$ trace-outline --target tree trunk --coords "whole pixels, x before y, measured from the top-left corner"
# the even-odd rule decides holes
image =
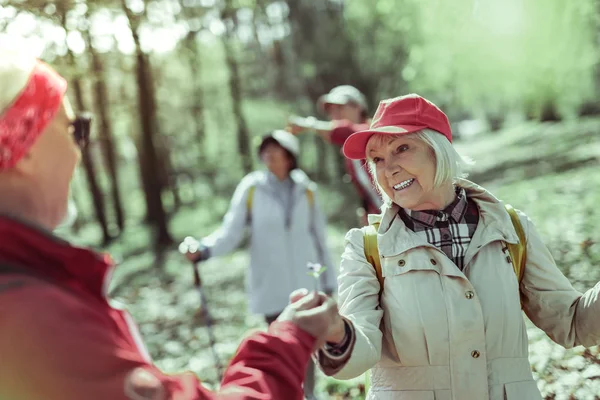
[[[186,51],[189,67],[192,73],[193,85],[193,103],[191,109],[196,134],[196,138],[198,142],[199,156],[200,161],[204,162],[205,125],[204,116],[204,93],[201,84],[201,67],[199,64],[201,60],[196,41],[197,34],[194,32],[190,32],[183,41],[183,45]]]
[[[490,115],[487,117],[490,128],[490,131],[495,132],[499,131],[502,127],[504,122],[504,120],[503,116],[497,115]]]
[[[105,205],[104,200],[100,186],[97,180],[97,175],[95,163],[89,146],[85,146],[82,150],[82,162],[85,172],[94,208],[94,212],[101,229],[103,238],[103,244],[109,243],[112,238],[109,232],[105,209]],[[79,111],[88,110],[85,103],[82,86],[80,78],[76,75],[70,82],[74,92],[76,105]],[[67,55],[70,66],[76,71],[78,70],[74,54],[65,41],[67,49]],[[68,33],[66,25],[66,10],[62,9],[60,15],[61,19],[61,23],[66,32]]]
[[[310,79],[305,78],[300,70],[295,71],[297,75],[302,77],[301,92],[296,95],[306,95],[314,105],[321,94],[335,84],[354,84],[350,80],[346,81],[343,74],[348,75],[348,70],[352,71],[353,65],[357,65],[352,61],[352,54],[331,48],[330,43],[321,39],[332,36],[331,25],[339,23],[333,17],[340,19],[341,15],[330,16],[323,14],[322,9],[325,3],[319,3],[317,9],[314,2],[287,0],[289,10],[288,19],[291,29],[291,45],[297,58],[312,63],[316,68],[316,74]],[[327,145],[320,138],[315,141],[315,150],[317,154],[316,178],[322,182],[328,180]],[[324,53],[331,54],[330,61],[338,66],[333,80],[330,75],[331,67],[321,66],[319,60]],[[340,46],[348,47],[348,40],[341,26],[337,33],[338,41]],[[345,167],[342,162],[341,167]]]
[[[155,229],[155,243],[159,248],[163,248],[173,242],[169,232],[167,218],[162,199],[163,183],[160,178],[162,171],[155,142],[155,138],[158,134],[155,128],[157,119],[156,114],[156,104],[149,60],[146,54],[142,51],[138,33],[139,22],[127,6],[125,0],[122,0],[122,6],[129,22],[136,49],[136,77],[138,89],[138,101],[141,135],[140,147],[142,151],[139,155],[141,174],[144,184],[148,219]]]
[[[118,168],[118,162],[115,150],[113,130],[110,121],[108,90],[106,84],[103,63],[99,55],[92,46],[91,39],[89,31],[83,32],[87,42],[87,47],[91,57],[92,64],[92,68],[95,77],[94,94],[95,107],[98,113],[99,119],[99,128],[98,130],[100,141],[103,151],[105,165],[109,173],[110,178],[112,202],[120,234],[124,229],[125,223],[125,219],[117,170]]]
[[[275,65],[275,84],[274,82],[275,91],[281,99],[290,99],[293,97],[290,92],[289,88],[289,84],[290,80],[287,73],[287,68],[285,60],[284,53],[283,44],[281,40],[275,40],[272,44],[272,55],[273,61]]]
[[[167,188],[170,191],[173,199],[173,209],[170,211],[175,211],[180,208],[182,203],[179,194],[177,186],[175,169],[173,166],[171,158],[171,147],[167,137],[163,136],[156,136],[155,146],[157,153],[159,169],[155,172],[160,174],[159,177],[164,192]]]
[[[222,42],[225,50],[226,62],[229,72],[229,85],[232,98],[233,108],[233,112],[237,125],[238,152],[242,162],[242,167],[247,174],[253,170],[250,145],[249,132],[242,108],[242,102],[241,81],[239,71],[239,66],[235,56],[235,51],[232,44],[233,39],[232,28],[226,23],[226,32],[222,37]],[[235,11],[232,6],[231,0],[225,0],[225,7],[221,15],[223,22],[228,20],[235,21],[234,15]]]
[[[540,117],[540,122],[557,122],[561,120],[560,116],[557,109],[556,102],[554,99],[547,99],[543,104]]]
[[[201,64],[202,60],[200,52],[198,48],[198,35],[202,30],[202,25],[196,27],[190,27],[190,30],[181,42],[181,49],[184,53],[190,69],[193,81],[192,85],[193,89],[193,103],[191,107],[192,119],[194,125],[193,129],[196,134],[199,164],[205,163],[205,146],[206,134],[205,130],[204,99],[205,94],[202,85],[202,69]],[[187,19],[193,20],[200,17],[193,7],[187,6],[185,0],[178,0],[178,3],[182,10],[183,16]]]
[[[96,218],[101,227],[103,238],[103,243],[105,244],[109,243],[112,238],[109,232],[105,210],[105,205],[103,196],[97,178],[96,166],[89,146],[85,146],[82,150],[82,160],[93,203]],[[86,110],[83,97],[81,82],[79,78],[73,78],[71,81],[71,85],[74,91],[76,103],[79,110]],[[73,58],[70,52],[71,56],[68,58]]]

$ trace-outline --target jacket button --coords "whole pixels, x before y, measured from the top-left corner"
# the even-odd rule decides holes
[[[435,259],[430,259],[431,264],[436,265],[437,263]]]
[[[474,296],[474,292],[472,291],[468,291],[465,293],[465,297],[468,299],[472,299]]]
[[[398,266],[402,267],[405,266],[405,260],[402,259],[398,261]]]
[[[474,358],[479,358],[480,354],[480,352],[476,350],[475,350],[471,352],[471,356]]]

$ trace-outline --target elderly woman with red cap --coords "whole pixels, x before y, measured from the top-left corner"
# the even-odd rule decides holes
[[[90,122],[88,118],[74,115],[66,96],[66,81],[45,64],[31,57],[0,49],[0,400],[134,400],[151,399],[155,400],[248,399],[303,399],[302,381],[313,349],[321,344],[338,312],[334,302],[321,294],[298,291],[289,296],[293,302],[271,326],[268,332],[253,334],[244,340],[225,373],[220,392],[211,394],[192,374],[166,375],[153,364],[131,317],[124,310],[110,306],[106,293],[114,266],[109,257],[65,242],[52,234],[67,212],[70,181],[81,156],[80,149],[88,139]]]
[[[528,338],[521,310],[556,342],[566,347],[600,345],[600,284],[583,294],[575,290],[558,268],[531,221],[522,213],[512,209],[483,188],[462,178],[464,162],[452,146],[452,134],[447,117],[438,107],[420,96],[412,94],[381,102],[369,129],[353,134],[344,144],[344,154],[351,159],[368,159],[385,200],[382,214],[370,217],[371,227],[351,230],[347,235],[338,282],[340,313],[344,319],[335,324],[324,348],[317,354],[324,373],[343,379],[355,377],[370,369],[372,386],[367,399],[445,400],[456,399],[522,400],[541,399],[528,359]]]
[[[272,323],[287,305],[290,293],[299,288],[315,286],[315,280],[308,273],[307,265],[319,264],[327,268],[319,277],[319,288],[330,295],[337,286],[335,269],[332,265],[326,241],[326,221],[316,198],[316,186],[296,164],[299,153],[299,141],[295,136],[285,130],[276,130],[263,137],[258,147],[258,154],[267,169],[253,172],[242,179],[234,194],[228,211],[220,228],[199,242],[198,251],[186,255],[192,261],[201,261],[227,254],[239,246],[248,230],[250,238],[250,265],[247,282],[250,312],[263,314],[267,323]],[[314,398],[314,364],[310,364],[305,383],[305,394],[308,399]]]

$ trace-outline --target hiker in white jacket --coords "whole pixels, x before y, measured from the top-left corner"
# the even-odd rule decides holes
[[[258,153],[267,169],[253,172],[244,177],[236,189],[229,208],[221,226],[217,231],[200,240],[199,251],[187,255],[191,261],[200,261],[227,254],[239,246],[248,231],[250,235],[250,266],[247,279],[250,312],[264,315],[267,323],[273,322],[288,304],[290,293],[299,288],[316,288],[317,281],[308,274],[307,263],[318,263],[327,268],[319,277],[319,289],[331,295],[337,288],[336,269],[332,264],[326,240],[326,219],[320,208],[316,191],[317,187],[297,165],[296,159],[299,153],[299,143],[297,138],[287,131],[277,130],[265,136],[259,146]],[[313,398],[314,374],[314,365],[311,361],[305,383],[306,398]]]
[[[575,290],[558,268],[531,221],[522,213],[516,212],[479,186],[461,178],[461,158],[451,145],[452,133],[446,115],[431,102],[413,94],[381,102],[369,129],[350,136],[344,146],[344,154],[351,159],[368,159],[385,199],[382,214],[369,216],[377,231],[369,235],[369,228],[353,229],[347,234],[338,283],[340,313],[343,318],[331,331],[324,348],[318,352],[319,363],[325,373],[340,379],[350,379],[371,369],[371,387],[366,399],[441,400],[542,400],[531,373],[526,327],[521,310],[556,342],[566,347],[600,345],[600,284],[583,294]]]

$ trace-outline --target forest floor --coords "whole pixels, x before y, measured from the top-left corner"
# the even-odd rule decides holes
[[[600,279],[600,232],[596,227],[600,220],[600,119],[587,119],[581,121],[556,124],[528,124],[497,133],[477,136],[456,144],[458,150],[476,160],[470,179],[483,185],[498,197],[525,211],[534,222],[560,267],[580,291],[589,289]],[[170,372],[193,370],[208,387],[216,385],[217,377],[205,327],[198,315],[199,297],[193,286],[191,266],[180,257],[175,248],[158,256],[148,249],[149,235],[144,225],[129,227],[125,236],[107,248],[121,262],[116,271],[111,291],[112,297],[125,304],[138,322],[148,348],[159,367]],[[221,360],[228,360],[236,350],[243,334],[249,330],[266,328],[261,316],[249,315],[247,311],[244,278],[249,255],[242,249],[228,256],[208,261],[200,266],[209,307],[215,321],[216,347]],[[546,399],[600,399],[600,354],[598,348],[566,350],[552,342],[545,334],[529,323],[530,358],[538,385]],[[181,239],[187,235],[202,236],[216,228],[227,207],[228,199],[211,199],[210,205],[183,209],[172,218],[171,226],[174,237]],[[319,376],[318,389],[323,399],[358,399],[364,397],[363,376],[347,382]],[[329,244],[335,258],[341,255],[346,228],[332,223],[329,228]],[[321,195],[329,214],[335,214],[344,203],[333,195]]]

